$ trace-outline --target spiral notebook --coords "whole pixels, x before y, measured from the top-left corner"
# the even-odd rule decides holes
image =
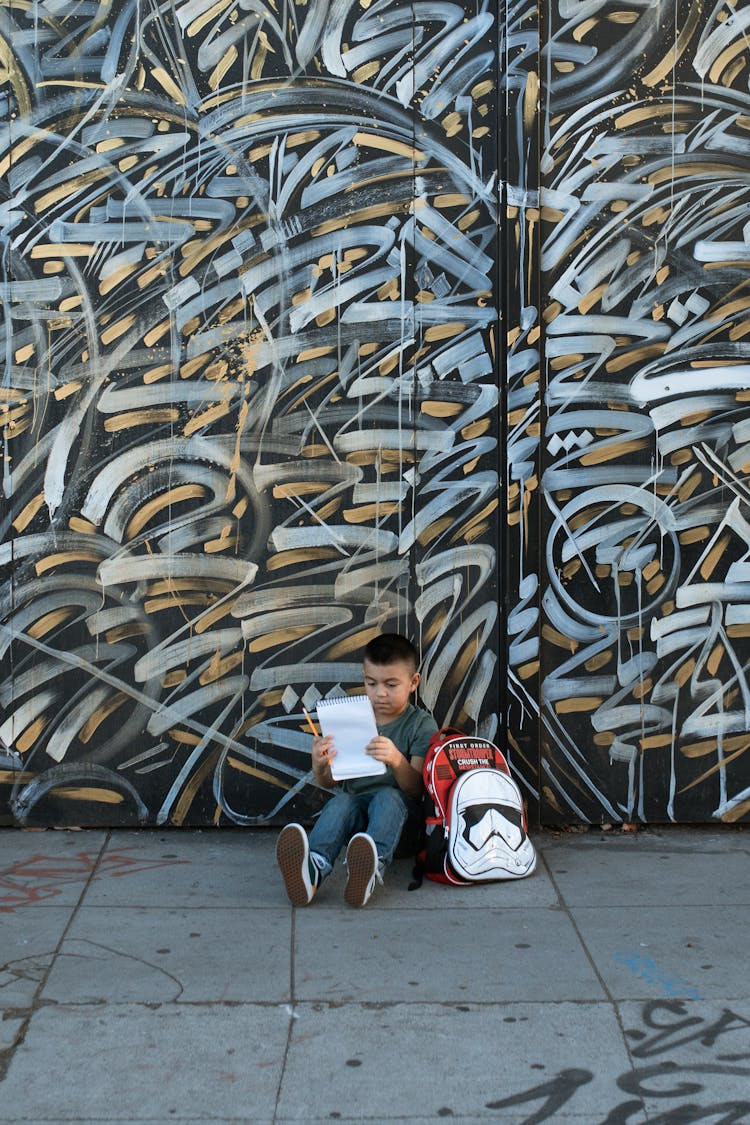
[[[378,733],[373,708],[367,695],[356,695],[320,700],[315,707],[323,736],[333,735],[336,753],[331,762],[331,770],[334,780],[380,775],[386,772],[385,764],[377,761],[366,753],[365,747]]]

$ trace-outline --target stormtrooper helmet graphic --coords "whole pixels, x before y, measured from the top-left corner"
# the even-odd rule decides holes
[[[449,843],[450,862],[461,877],[473,881],[506,880],[526,877],[535,869],[537,855],[525,829],[522,801],[519,790],[512,779],[494,769],[475,769],[461,776],[455,784],[452,795],[451,837]]]

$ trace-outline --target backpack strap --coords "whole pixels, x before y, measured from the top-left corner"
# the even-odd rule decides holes
[[[408,891],[413,891],[421,888],[424,880],[425,866],[426,866],[424,858],[420,855],[416,860],[412,872],[412,880],[408,885]]]

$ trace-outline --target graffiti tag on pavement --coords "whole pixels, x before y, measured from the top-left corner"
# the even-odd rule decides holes
[[[650,1001],[642,1007],[642,1026],[625,1030],[632,1067],[618,1076],[609,1111],[604,1109],[600,1125],[623,1125],[643,1121],[646,1113],[650,1125],[710,1121],[717,1125],[741,1125],[750,1122],[750,1100],[737,1100],[726,1096],[728,1087],[738,1088],[742,1078],[747,1089],[750,1078],[750,1016],[727,1008],[707,1014],[703,1004],[699,1011],[695,1002],[671,999]],[[577,1094],[597,1077],[590,1069],[569,1068],[560,1070],[555,1077],[513,1095],[486,1103],[486,1108],[496,1110],[522,1107],[526,1115],[515,1118],[517,1125],[536,1125],[541,1122],[557,1120],[564,1106],[565,1116],[583,1112],[576,1104]]]
[[[189,860],[170,857],[150,860],[122,851],[109,853],[101,858],[96,851],[81,851],[70,857],[35,855],[0,870],[0,913],[11,913],[20,907],[32,905],[59,896],[64,886],[141,873],[154,868],[189,863]]]

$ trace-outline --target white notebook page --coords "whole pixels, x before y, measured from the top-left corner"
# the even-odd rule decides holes
[[[331,770],[334,780],[377,775],[387,772],[385,764],[377,761],[366,753],[365,747],[378,734],[373,708],[366,694],[321,700],[315,705],[323,736],[332,735],[336,752],[331,761]]]

